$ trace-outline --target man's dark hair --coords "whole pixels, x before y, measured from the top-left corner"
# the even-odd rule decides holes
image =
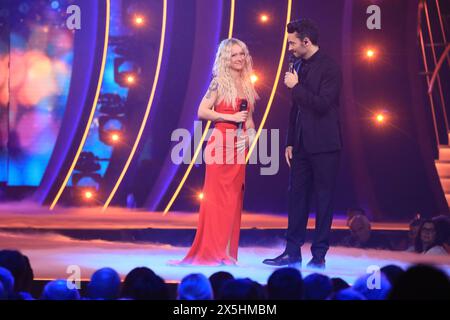
[[[292,21],[287,25],[287,29],[288,33],[297,33],[297,37],[302,41],[305,37],[309,38],[312,44],[316,45],[318,44],[319,36],[319,32],[318,28],[315,23],[311,20],[309,19],[299,19],[297,20]]]

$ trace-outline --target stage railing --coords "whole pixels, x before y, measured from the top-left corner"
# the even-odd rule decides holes
[[[449,12],[442,12],[443,5],[447,0],[420,0],[418,11],[418,35],[423,62],[424,71],[423,74],[425,76],[427,85],[427,93],[432,116],[433,126],[436,143],[436,147],[439,152],[440,146],[449,146],[449,125],[447,111],[447,103],[446,97],[449,93],[444,90],[441,78],[441,73],[448,69],[444,68],[445,60],[450,68],[450,44],[447,39],[449,38],[448,32],[449,28],[444,18],[449,17]],[[441,134],[445,129],[445,135]]]

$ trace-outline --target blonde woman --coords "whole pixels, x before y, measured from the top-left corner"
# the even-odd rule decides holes
[[[255,101],[258,97],[251,81],[252,67],[252,60],[247,47],[243,42],[237,39],[231,38],[221,42],[216,55],[213,71],[213,79],[198,109],[198,118],[213,121],[214,127],[205,151],[206,170],[203,191],[203,198],[200,206],[198,226],[195,238],[191,248],[186,256],[180,263],[198,265],[231,265],[236,264],[238,255],[238,248],[245,179],[245,156],[255,134],[255,127],[252,116]],[[247,109],[243,108],[247,103]]]

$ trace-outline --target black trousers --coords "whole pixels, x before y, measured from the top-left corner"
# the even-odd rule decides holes
[[[340,151],[312,154],[307,153],[301,142],[300,147],[298,151],[294,152],[291,162],[290,178],[289,185],[288,222],[286,251],[289,255],[296,256],[301,256],[301,247],[305,241],[308,217],[309,217],[311,195],[314,191],[316,202],[316,221],[313,242],[311,247],[311,251],[314,258],[320,259],[324,258],[329,248],[329,240],[333,216],[332,205],[336,178],[339,167]]]

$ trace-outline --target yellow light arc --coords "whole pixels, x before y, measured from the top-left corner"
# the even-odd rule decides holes
[[[140,141],[152,107],[157,85],[158,83],[162,61],[162,58],[164,50],[165,39],[167,19],[167,0],[164,0],[163,5],[163,9],[162,24],[160,42],[157,64],[153,84],[145,113],[136,139],[133,145],[132,149],[123,169],[115,185],[107,199],[102,209],[103,213],[107,209],[119,187],[129,167],[134,156]]]
[[[206,138],[209,129],[212,121],[208,121],[205,126],[204,131],[201,138],[199,143],[194,153],[193,158],[190,163],[183,177],[173,195],[164,210],[163,215],[167,214],[180,192],[191,171],[194,164],[202,148],[203,143]],[[235,7],[235,0],[231,0],[230,9],[230,16],[229,25],[228,38],[231,38],[233,34],[234,21]]]
[[[270,97],[264,114],[254,139],[250,147],[246,157],[246,163],[248,162],[253,151],[259,138],[266,121],[271,108],[279,81],[282,69],[284,62],[285,53],[287,44],[287,31],[285,31],[283,43],[280,58],[278,67],[274,83]],[[291,18],[292,6],[292,0],[288,0],[288,5],[286,19],[286,26],[290,22]]]
[[[101,66],[95,95],[94,99],[89,116],[81,141],[71,165],[55,197],[50,206],[50,210],[54,209],[62,194],[72,174],[81,153],[84,145],[86,141],[93,119],[98,101],[101,87],[102,85],[106,61],[108,45],[109,36],[110,20],[110,0],[106,0],[106,14],[105,33],[104,46],[102,56],[102,62]]]

